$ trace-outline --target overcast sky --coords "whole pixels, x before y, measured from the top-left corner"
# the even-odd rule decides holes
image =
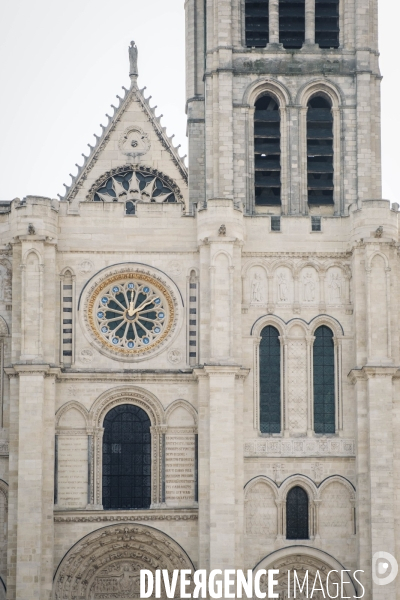
[[[30,194],[55,197],[64,191],[63,183],[70,183],[69,173],[76,173],[75,163],[82,163],[82,153],[88,154],[87,144],[94,142],[93,132],[100,134],[100,123],[106,123],[105,113],[109,113],[123,85],[129,87],[129,66],[127,49],[131,39],[135,40],[139,49],[139,85],[147,87],[146,94],[152,96],[152,105],[158,105],[157,114],[163,113],[163,124],[182,146],[182,155],[187,149],[185,114],[184,61],[184,0],[178,0],[35,0],[0,0],[0,80],[1,84],[0,105],[0,201]],[[384,76],[382,89],[383,195],[390,200],[400,202],[400,188],[398,181],[400,152],[399,69],[398,24],[400,20],[400,3],[393,0],[380,0],[380,33],[381,69]]]

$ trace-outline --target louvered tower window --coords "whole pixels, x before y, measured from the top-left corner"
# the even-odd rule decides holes
[[[265,47],[269,41],[269,0],[257,0],[259,1],[246,0],[245,5],[245,21],[246,43],[246,47]]]
[[[281,199],[280,130],[280,114],[279,107],[275,99],[268,95],[259,98],[255,104],[254,122],[255,166],[255,201],[256,205],[266,206],[273,205],[280,205]]]
[[[70,367],[72,363],[73,347],[73,282],[72,275],[70,271],[67,270],[61,283],[61,295],[62,317],[62,354],[61,361],[64,366]]]
[[[286,49],[297,49],[301,48],[305,40],[305,0],[279,0],[279,41]]]
[[[103,509],[145,509],[150,507],[151,499],[151,445],[150,420],[146,412],[137,406],[128,404],[118,406],[109,411],[104,419],[103,456]]]
[[[314,432],[323,434],[335,433],[335,368],[333,332],[326,326],[321,326],[315,332],[315,339],[313,349],[313,367],[314,389]]]
[[[272,326],[266,326],[261,333],[261,340],[259,350],[260,393],[260,429],[261,433],[280,433],[281,429],[281,350],[278,330]]]
[[[188,344],[189,352],[188,361],[190,365],[198,364],[199,360],[198,356],[199,350],[199,338],[198,334],[199,330],[199,281],[196,273],[193,269],[190,274],[188,285],[189,286],[188,293],[189,298],[188,305],[188,337],[189,335]]]
[[[308,496],[305,490],[301,486],[296,486],[288,492],[286,504],[286,538],[290,540],[296,540],[309,539],[309,517]]]
[[[322,48],[339,48],[339,0],[315,0],[315,42]]]
[[[307,121],[307,161],[308,183],[308,203],[317,205],[326,204],[332,204],[334,200],[333,165],[333,119],[331,103],[324,97],[320,96],[315,96],[308,102]]]

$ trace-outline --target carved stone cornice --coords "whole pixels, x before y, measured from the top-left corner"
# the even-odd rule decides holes
[[[80,371],[74,370],[63,371],[60,369],[57,374],[57,383],[69,383],[73,382],[80,383],[92,382],[101,383],[117,382],[138,383],[151,383],[155,382],[168,383],[174,383],[182,381],[189,382],[197,379],[192,369],[185,370],[156,370],[152,371],[132,369],[121,371],[96,371],[84,370]]]
[[[345,259],[349,260],[352,256],[352,251],[346,252],[248,252],[244,251],[242,254],[242,258],[262,257],[263,258],[297,258],[301,259],[318,258]]]
[[[47,364],[14,364],[13,366],[4,368],[5,373],[10,377],[17,377],[23,375],[39,375],[41,374],[45,377],[55,377],[59,374],[60,369],[56,367],[52,367]]]
[[[351,370],[348,376],[350,382],[354,384],[361,380],[366,381],[369,379],[379,377],[388,377],[395,378],[400,377],[400,367],[395,365],[390,365],[386,366],[382,365],[365,365],[363,367]]]
[[[110,523],[127,522],[169,521],[198,521],[198,509],[192,509],[180,510],[174,509],[161,509],[156,510],[114,511],[87,510],[71,511],[54,511],[54,523],[97,523],[106,522]]]
[[[261,439],[250,441],[246,441],[244,445],[244,456],[247,458],[265,458],[288,457],[355,457],[355,440],[333,437],[331,438],[325,438],[283,439]]]

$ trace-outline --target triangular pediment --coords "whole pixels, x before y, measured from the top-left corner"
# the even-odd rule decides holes
[[[119,106],[114,108],[114,116],[108,116],[108,124],[102,127],[103,131],[101,136],[96,136],[96,144],[91,149],[82,166],[78,166],[78,175],[72,176],[72,184],[66,190],[65,196],[60,200],[68,201],[73,210],[78,210],[79,203],[94,201],[96,190],[107,179],[107,174],[115,173],[129,165],[133,165],[147,173],[157,173],[167,181],[173,182],[176,197],[187,204],[187,169],[178,152],[179,147],[174,147],[164,128],[160,124],[161,117],[155,117],[155,109],[150,107],[149,100],[144,97],[144,89],[140,91],[133,82],[131,89],[122,88],[126,91],[124,97],[119,99]],[[100,200],[98,194],[95,200]]]

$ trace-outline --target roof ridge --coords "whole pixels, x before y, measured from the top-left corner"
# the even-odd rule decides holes
[[[157,134],[162,144],[171,155],[173,161],[180,172],[184,180],[188,182],[188,171],[186,166],[183,162],[186,156],[180,157],[178,151],[181,145],[174,146],[172,141],[175,135],[169,137],[166,133],[166,127],[162,127],[160,122],[163,115],[156,117],[155,112],[157,106],[151,107],[149,102],[152,96],[145,98],[144,93],[146,86],[139,90],[134,79],[129,90],[123,86],[124,94],[123,98],[116,94],[119,102],[118,106],[110,105],[114,112],[111,116],[106,113],[108,120],[106,125],[100,124],[102,131],[101,135],[93,134],[96,139],[95,145],[88,144],[90,151],[88,155],[82,154],[84,160],[83,165],[75,164],[78,170],[76,176],[70,173],[71,181],[71,185],[63,184],[66,188],[64,196],[57,194],[61,201],[70,201],[75,197],[80,187],[83,175],[89,168],[93,160],[97,157],[108,137],[115,127],[133,96],[136,96],[145,111]]]

